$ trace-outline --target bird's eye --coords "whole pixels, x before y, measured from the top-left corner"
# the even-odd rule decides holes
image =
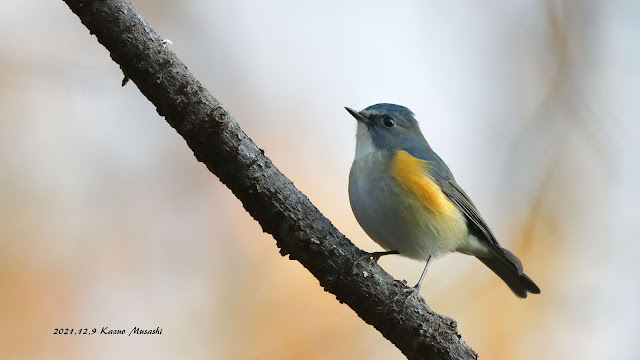
[[[383,120],[383,123],[386,127],[390,128],[395,125],[395,124],[394,120],[390,117],[386,116]]]

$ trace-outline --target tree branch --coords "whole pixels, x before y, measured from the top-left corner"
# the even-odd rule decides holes
[[[316,277],[325,290],[335,295],[338,300],[352,308],[362,319],[376,328],[410,359],[476,359],[477,355],[461,339],[454,320],[434,313],[419,299],[398,294],[407,287],[394,279],[375,263],[367,261],[354,262],[365,254],[336,229],[319,211],[272,163],[242,130],[229,113],[200,83],[170,49],[164,47],[155,31],[150,27],[127,0],[64,0],[81,21],[108,51],[124,73],[156,107],[158,113],[183,137],[198,159],[228,187],[265,231],[273,235],[282,254],[298,261]]]

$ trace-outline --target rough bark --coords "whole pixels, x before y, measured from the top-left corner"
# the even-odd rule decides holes
[[[401,292],[408,287],[394,279],[376,264],[367,260],[357,262],[365,253],[352,244],[273,164],[260,148],[246,135],[229,113],[200,83],[170,49],[162,44],[161,39],[127,0],[64,0],[89,30],[108,51],[124,73],[156,107],[158,113],[184,138],[198,160],[206,165],[241,201],[244,207],[265,231],[273,235],[282,254],[298,261],[314,275],[325,290],[335,295],[337,300],[348,305],[365,321],[372,325],[394,344],[410,359],[476,359],[478,355],[461,340],[454,320],[434,313],[416,296],[408,297]]]

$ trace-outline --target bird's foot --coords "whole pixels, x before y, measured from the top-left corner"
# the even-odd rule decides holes
[[[365,259],[369,259],[373,261],[375,263],[377,263],[381,256],[398,254],[400,253],[396,250],[392,250],[390,251],[384,251],[367,253],[363,256],[359,258],[353,263],[352,268],[352,273],[355,273],[355,268],[356,264]]]
[[[171,40],[167,39],[163,39],[161,42],[161,46],[162,45],[164,49],[165,47],[166,49],[167,45],[173,45],[173,42]]]
[[[414,297],[419,301],[424,303],[426,301],[421,296],[419,292],[421,288],[418,286],[406,288],[406,280],[401,281],[395,280],[402,283],[402,287],[394,297],[392,301],[394,304],[399,298],[403,298],[402,302],[404,307],[409,299],[409,298]]]

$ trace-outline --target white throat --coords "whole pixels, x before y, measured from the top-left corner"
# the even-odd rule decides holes
[[[375,148],[369,131],[366,125],[358,120],[357,124],[356,139],[356,152],[355,157],[356,159],[363,156],[369,154],[375,150]]]

